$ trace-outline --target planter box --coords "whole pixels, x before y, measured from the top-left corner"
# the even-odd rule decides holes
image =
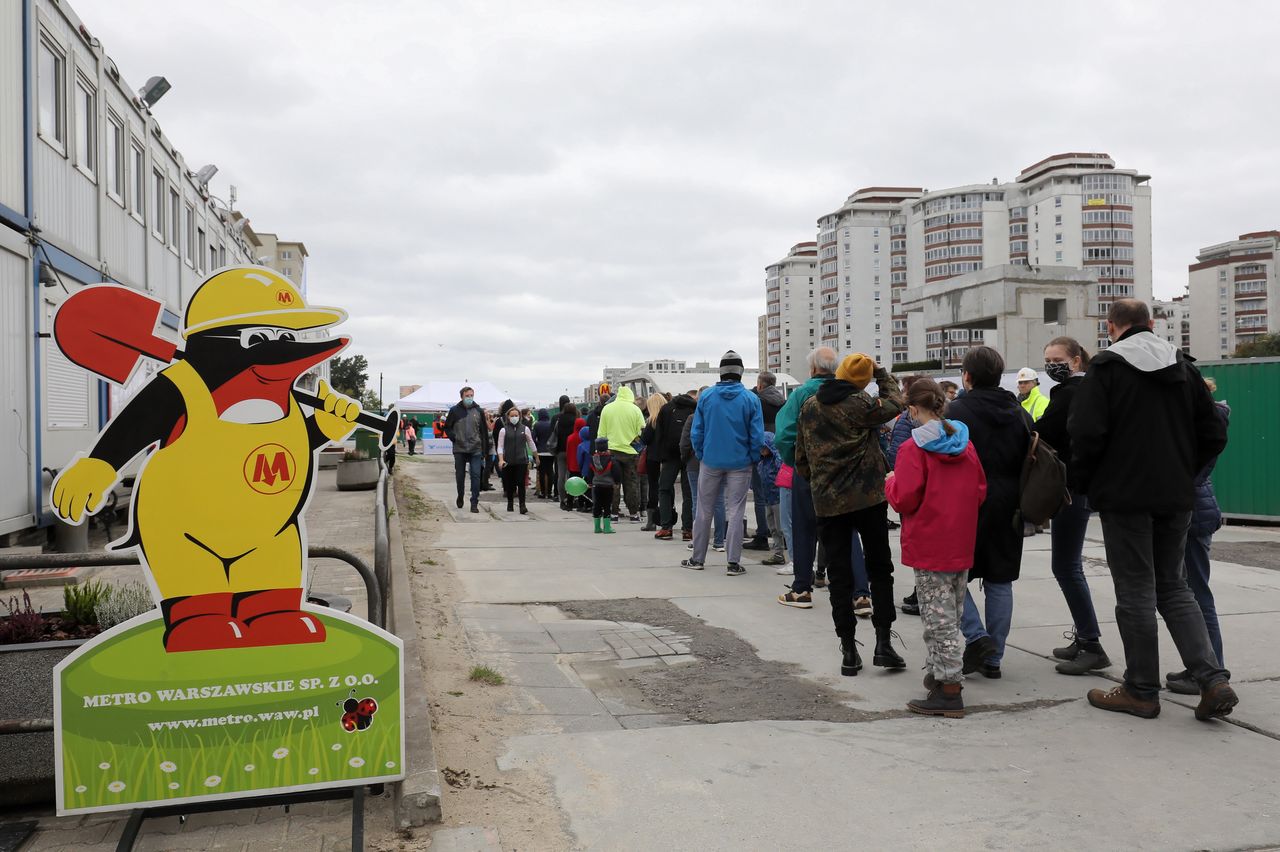
[[[328,448],[323,450],[319,453],[318,468],[322,470],[330,469],[335,469],[340,462],[344,451],[340,448]]]
[[[377,459],[367,459],[363,460],[345,460],[339,463],[337,469],[337,487],[339,491],[362,490],[371,490],[376,487],[379,476],[379,465]]]
[[[0,718],[9,719],[53,718],[53,668],[88,639],[0,646]],[[0,738],[5,757],[0,761],[0,800],[9,807],[51,802],[54,798],[54,737],[53,732],[6,735]]]

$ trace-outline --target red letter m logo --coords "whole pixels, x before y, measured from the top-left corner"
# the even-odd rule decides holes
[[[254,472],[252,478],[253,482],[261,482],[269,488],[275,484],[277,480],[287,481],[291,478],[288,462],[288,458],[285,452],[281,451],[275,453],[274,457],[269,462],[266,453],[259,453],[256,458]]]

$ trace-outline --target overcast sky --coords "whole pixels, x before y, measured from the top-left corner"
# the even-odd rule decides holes
[[[1123,167],[1152,174],[1155,293],[1163,298],[1181,293],[1198,247],[1280,225],[1274,141],[1280,8],[1271,3],[1115,2],[1079,7],[1037,3],[666,2],[483,2],[234,0],[200,5],[169,0],[73,0],[74,7],[133,86],[162,73],[174,86],[153,112],[192,168],[216,162],[215,195],[234,185],[255,228],[307,243],[311,300],[348,309],[348,331],[393,400],[399,385],[443,378],[484,379],[536,403],[596,380],[603,366],[661,357],[714,361],[730,346],[755,363],[765,266],[814,233],[816,217],[837,208],[856,187],[881,184],[940,187],[1015,177],[1020,169],[1057,151],[1106,151]]]

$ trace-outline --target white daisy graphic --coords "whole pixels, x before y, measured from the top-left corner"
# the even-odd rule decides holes
[[[87,791],[87,787],[84,785],[78,785],[75,789],[75,793],[83,793]]]
[[[207,787],[215,787],[221,783],[221,776],[213,775],[205,778],[204,785]]]
[[[168,789],[172,790],[176,790],[180,787],[179,783],[175,782],[170,782],[168,785]]]
[[[289,753],[289,749],[285,747],[279,747],[272,753],[272,757],[277,760],[285,758]]]
[[[386,768],[390,769],[394,768],[396,764],[395,763],[394,761],[387,761],[385,765]]]
[[[254,764],[250,763],[244,766],[244,770],[247,774],[253,772],[256,768]]]
[[[109,761],[100,763],[98,768],[101,770],[106,770],[111,768]]]
[[[116,780],[111,782],[107,785],[110,792],[117,793],[123,791],[126,787],[126,783]]]
[[[177,768],[175,763],[171,761],[164,761],[160,763],[159,767],[163,772],[170,773],[174,772]]]
[[[357,756],[349,759],[348,762],[349,765],[354,768],[359,768],[363,766],[365,762],[363,758]]]
[[[334,743],[331,747],[332,750],[336,752],[342,749],[342,744],[338,743]]]
[[[308,770],[308,774],[313,776],[318,775],[320,769],[313,767]]]

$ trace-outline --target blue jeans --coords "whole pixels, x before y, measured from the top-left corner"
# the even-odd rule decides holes
[[[725,545],[726,525],[726,508],[722,489],[713,514],[713,545],[720,548]],[[688,477],[690,493],[690,519],[696,518],[697,508],[698,480],[699,469],[686,468],[686,473]]]
[[[1082,552],[1091,511],[1085,495],[1072,491],[1070,504],[1063,507],[1053,519],[1051,527],[1051,567],[1071,614],[1077,638],[1081,640],[1097,640],[1101,635],[1088,584],[1082,568]]]
[[[756,530],[754,539],[767,541],[771,535],[767,518],[767,508],[763,494],[763,487],[758,470],[758,465],[752,465],[751,489],[753,497]]]
[[[464,495],[466,478],[469,468],[470,478],[470,500],[473,505],[477,503],[479,498],[481,478],[484,469],[485,461],[482,453],[454,453],[457,494],[460,499]]]
[[[794,576],[791,588],[796,593],[811,592],[813,585],[813,567],[818,543],[817,520],[812,500],[811,490],[808,481],[796,471],[793,475],[793,485],[791,491],[791,519],[793,536],[787,539],[792,543]]]
[[[1197,534],[1194,523],[1185,545],[1184,560],[1187,582],[1201,610],[1213,649],[1220,667],[1225,667],[1221,633],[1214,597],[1209,587],[1210,567],[1210,549],[1213,532]]]
[[[978,611],[971,592],[966,591],[961,628],[968,645],[983,637],[990,637],[996,644],[996,653],[988,657],[985,662],[996,666],[1000,665],[1004,653],[1006,640],[1010,630],[1013,607],[1012,582],[999,583],[983,580],[982,587],[985,592],[985,621]]]
[[[791,488],[779,487],[779,509],[788,560],[794,562],[794,547],[792,543],[792,519],[791,515],[792,493]]]

